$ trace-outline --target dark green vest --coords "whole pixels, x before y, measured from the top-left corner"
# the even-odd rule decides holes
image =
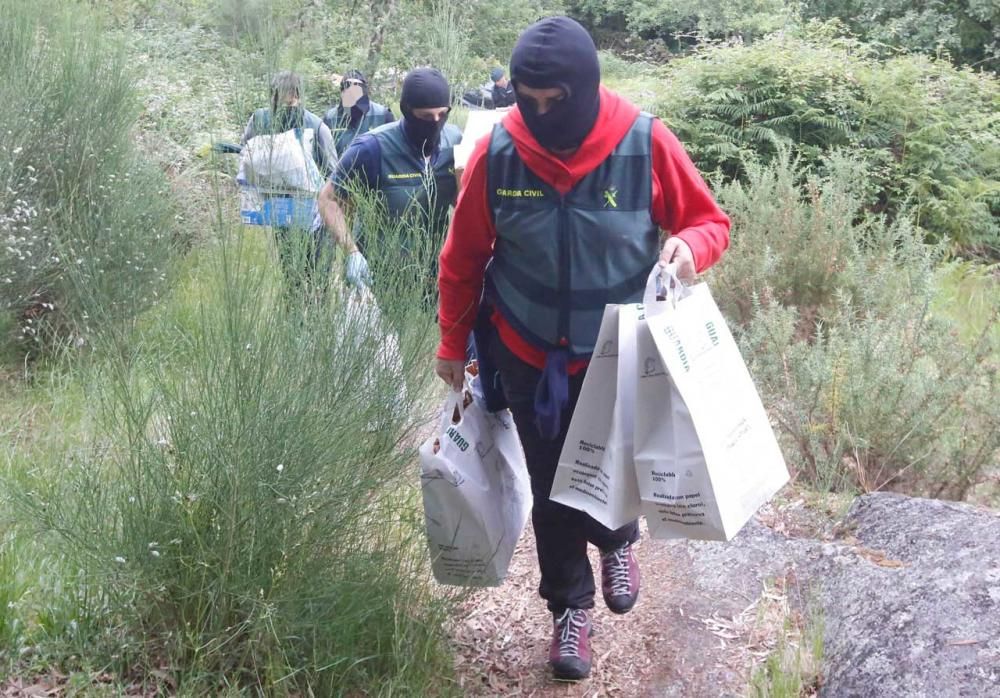
[[[371,101],[369,108],[354,127],[350,127],[350,110],[345,110],[339,105],[328,110],[323,119],[331,131],[335,140],[338,155],[342,156],[349,146],[357,136],[368,132],[391,121],[390,112],[385,106]]]
[[[404,220],[425,230],[435,242],[444,236],[448,223],[448,211],[457,196],[453,149],[461,140],[461,131],[454,125],[446,124],[440,137],[438,156],[430,167],[405,138],[401,120],[375,129],[369,133],[378,141],[381,154],[378,188],[383,194],[388,216],[393,220]]]
[[[608,158],[564,196],[545,183],[522,162],[510,135],[501,124],[494,127],[488,151],[487,184],[497,235],[493,258],[487,270],[487,292],[507,321],[527,340],[543,350],[567,349],[572,357],[588,357],[592,354],[606,304],[640,302],[649,272],[659,257],[660,230],[652,218],[651,115],[642,113]]]

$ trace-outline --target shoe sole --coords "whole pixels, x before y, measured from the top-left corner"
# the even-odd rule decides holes
[[[565,674],[561,674],[553,669],[553,677],[555,681],[565,683],[575,683],[589,678],[590,674],[589,669],[585,674],[572,676]]]

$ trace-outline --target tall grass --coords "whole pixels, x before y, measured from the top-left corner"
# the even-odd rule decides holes
[[[87,645],[100,643],[101,632],[97,618],[101,605],[97,599],[89,598],[79,566],[75,566],[55,539],[38,535],[30,518],[25,518],[20,493],[33,491],[58,475],[62,467],[71,467],[89,443],[89,426],[85,383],[58,371],[38,373],[30,383],[19,381],[0,386],[0,675],[26,659],[31,665],[41,665],[53,658],[85,655]]]
[[[439,246],[416,223],[367,220],[379,232],[365,246],[376,277],[375,294],[348,291],[335,268],[324,293],[289,298],[265,230],[234,227],[228,189],[215,191],[212,205],[197,212],[209,234],[193,259],[197,269],[183,277],[173,272],[169,195],[149,187],[163,178],[144,164],[131,145],[134,92],[124,57],[97,32],[77,33],[62,14],[48,20],[23,2],[0,0],[7,65],[29,84],[61,69],[81,83],[66,86],[66,130],[42,141],[42,127],[30,132],[35,171],[51,164],[35,193],[59,198],[37,233],[48,253],[46,268],[33,269],[26,253],[18,288],[31,290],[46,281],[62,328],[92,350],[86,363],[71,356],[51,373],[73,385],[81,416],[52,422],[66,436],[28,429],[12,434],[0,470],[0,639],[11,649],[0,658],[17,671],[31,670],[20,651],[46,645],[49,660],[65,668],[74,663],[103,667],[120,680],[193,695],[236,691],[270,695],[440,695],[449,693],[450,663],[441,628],[448,600],[431,592],[414,458],[432,377],[433,303],[428,297],[427,270]],[[21,291],[6,298],[32,304],[44,297]],[[38,100],[51,106],[60,93],[50,85]],[[249,105],[251,91],[240,88],[230,102]],[[264,46],[253,65],[272,64]],[[408,241],[406,262],[400,263],[400,240]],[[9,172],[29,171],[19,159]]]
[[[440,630],[444,607],[429,591],[413,456],[421,404],[430,376],[428,359],[432,317],[415,286],[391,283],[389,271],[380,275],[394,295],[382,298],[382,322],[374,304],[334,286],[323,303],[305,302],[289,308],[272,263],[235,230],[221,236],[215,254],[201,265],[202,293],[194,314],[164,313],[164,319],[186,317],[174,326],[158,324],[126,345],[112,345],[93,382],[100,427],[93,447],[77,455],[57,477],[20,489],[21,502],[42,531],[55,533],[88,580],[106,599],[106,623],[122,628],[120,653],[127,668],[168,668],[180,686],[208,692],[228,683],[280,695],[309,689],[319,695],[447,692],[440,685],[449,668]]]
[[[48,8],[22,0],[0,0],[0,72],[9,77],[0,83],[0,268],[0,327],[12,328],[23,349],[46,352],[71,336],[85,342],[90,324],[84,305],[73,291],[68,271],[88,270],[87,293],[100,298],[108,319],[125,322],[153,303],[163,291],[174,241],[172,206],[164,176],[142,160],[134,145],[132,129],[138,114],[131,69],[122,48],[105,37],[85,10],[75,7]]]
[[[779,632],[776,644],[760,665],[755,668],[750,678],[749,695],[755,698],[800,698],[816,695],[822,684],[822,669],[824,650],[824,621],[821,609],[811,601],[803,612],[785,607],[787,615]]]

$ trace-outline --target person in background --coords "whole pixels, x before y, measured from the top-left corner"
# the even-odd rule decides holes
[[[389,219],[413,222],[408,234],[427,236],[420,244],[432,243],[437,250],[446,232],[449,208],[455,203],[457,191],[454,169],[453,147],[461,141],[461,130],[447,122],[451,107],[449,84],[440,71],[432,68],[420,68],[410,71],[404,79],[400,101],[401,119],[359,136],[344,153],[335,172],[320,192],[317,226],[321,224],[331,232],[336,243],[347,253],[346,280],[351,286],[370,286],[372,279],[365,253],[366,246],[375,244],[381,231],[364,229],[358,216],[353,231],[349,229],[346,220],[351,215],[352,198],[357,190],[383,197]],[[433,268],[427,270],[432,294],[433,290]],[[408,254],[407,243],[403,241],[402,255]]]
[[[303,129],[303,139],[312,141],[311,156],[322,176],[326,178],[333,172],[337,164],[337,151],[331,131],[317,115],[305,109],[302,104],[303,94],[303,82],[299,75],[291,71],[281,71],[273,76],[270,87],[270,107],[255,110],[246,126],[241,141],[244,147],[253,137],[268,134],[279,134],[294,129]],[[305,236],[307,225],[302,228],[295,228],[291,226],[273,226],[274,234],[283,271],[291,289],[298,289],[303,282],[319,281],[322,275],[323,240]],[[302,257],[301,248],[305,248],[304,267]]]
[[[360,70],[349,70],[339,81],[340,103],[326,111],[323,121],[333,133],[338,153],[344,153],[357,136],[390,122],[394,121],[395,117],[389,107],[370,100],[368,81]]]
[[[596,45],[583,26],[564,16],[544,19],[524,30],[514,49],[510,69],[517,105],[475,148],[466,167],[462,188],[439,263],[439,342],[435,372],[456,391],[463,385],[467,337],[479,318],[485,281],[487,313],[497,339],[483,347],[476,332],[478,353],[491,352],[524,449],[534,498],[532,515],[541,579],[539,590],[553,616],[553,634],[548,659],[558,680],[580,680],[591,670],[591,617],[596,587],[586,548],[593,543],[600,551],[601,587],[605,603],[612,613],[627,613],[637,601],[641,576],[632,546],[640,537],[637,521],[611,531],[584,513],[549,500],[549,493],[607,303],[640,303],[650,270],[659,262],[676,262],[681,278],[690,279],[716,262],[728,245],[730,223],[678,140],[661,122],[601,85]]]
[[[490,78],[493,82],[492,93],[492,97],[494,108],[504,108],[513,106],[515,103],[515,95],[514,88],[505,75],[503,68],[498,66],[492,69],[490,73]]]

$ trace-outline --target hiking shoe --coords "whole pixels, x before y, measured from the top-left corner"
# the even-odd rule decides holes
[[[616,614],[624,614],[631,610],[636,602],[639,594],[640,578],[639,568],[630,542],[617,549],[601,554],[602,591],[605,602],[609,610]]]
[[[553,669],[554,677],[559,680],[570,681],[577,681],[588,677],[591,669],[591,651],[589,645],[589,636],[591,632],[591,621],[587,610],[567,608],[562,614],[554,617],[554,633],[549,655],[549,661]]]

